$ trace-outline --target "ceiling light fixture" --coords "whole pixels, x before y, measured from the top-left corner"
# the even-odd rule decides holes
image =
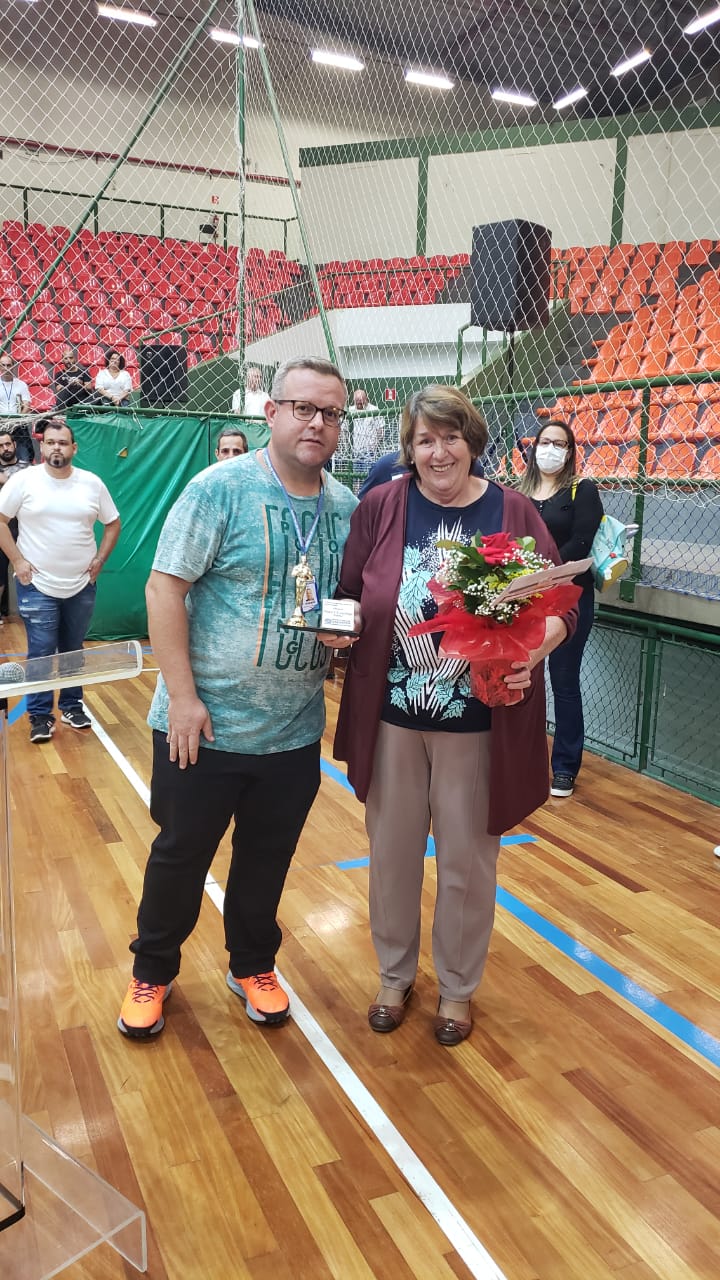
[[[220,43],[224,43],[236,46],[240,46],[241,38],[237,33],[230,30],[219,28],[210,28],[209,34],[212,39]],[[260,42],[252,36],[247,35],[243,35],[242,42],[245,48],[254,49],[260,48]]]
[[[621,77],[624,73],[641,65],[647,61],[652,57],[652,53],[648,49],[644,48],[637,53],[620,62],[612,69],[611,74],[616,77]]]
[[[581,87],[578,88],[562,96],[552,103],[553,107],[557,110],[561,110],[579,101],[588,96],[588,91]]]
[[[490,96],[497,101],[523,106],[532,107],[537,105],[537,100],[532,96],[512,90],[494,89]]]
[[[704,14],[697,17],[683,29],[683,34],[690,35],[694,34],[706,28],[720,20],[720,5]]]
[[[98,16],[123,21],[137,25],[151,27],[157,26],[157,19],[146,13],[118,6],[99,3],[97,7]]]
[[[454,83],[447,77],[442,75],[407,69],[404,76],[406,82],[427,87],[445,90],[449,90],[454,88]]]
[[[323,50],[315,49],[311,53],[311,57],[313,62],[355,72],[363,71],[365,66],[363,62],[354,57]]]

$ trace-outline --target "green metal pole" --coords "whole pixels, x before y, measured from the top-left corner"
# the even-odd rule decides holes
[[[642,684],[642,701],[639,731],[638,752],[638,770],[645,773],[650,752],[650,741],[652,728],[653,706],[653,693],[656,677],[656,668],[658,660],[658,639],[652,624],[650,624],[647,636],[642,645],[645,660]]]
[[[28,188],[24,187],[22,193],[23,225],[26,230],[30,220],[29,217],[29,195]]]
[[[259,41],[258,51],[269,101],[293,201],[306,261],[330,359],[337,365],[337,357],[331,331],[323,301],[313,257],[307,235],[304,217],[300,204],[284,131],[258,23],[254,0],[247,0],[247,12],[254,37]]]
[[[613,189],[610,240],[609,244],[611,249],[622,242],[623,235],[624,211],[627,182],[628,147],[627,139],[623,134],[619,134],[616,140],[616,151]]]
[[[238,280],[238,331],[236,335],[239,357],[238,369],[240,385],[244,392],[245,384],[245,327],[247,276],[246,271],[246,235],[245,212],[246,186],[246,159],[245,155],[246,141],[246,75],[244,35],[245,29],[244,0],[237,0],[237,32],[240,38],[236,53],[237,135],[239,160],[238,177],[238,258],[240,269]]]
[[[69,238],[46,272],[0,346],[1,351],[8,349],[16,332],[28,316],[37,299],[46,287],[71,246],[93,213],[97,216],[98,204],[167,95],[197,40],[204,32],[221,0],[211,0],[207,10],[191,33],[163,79],[146,113],[98,191],[73,229]]]
[[[460,387],[462,383],[462,376],[463,354],[464,341],[463,337],[464,333],[471,325],[469,321],[458,329],[456,344],[456,369],[455,386]]]
[[[416,254],[425,256],[427,243],[428,202],[429,168],[429,151],[427,147],[421,147],[418,159],[417,201],[416,216]]]

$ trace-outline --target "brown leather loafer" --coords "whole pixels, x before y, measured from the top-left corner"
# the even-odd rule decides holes
[[[462,1021],[444,1017],[439,1014],[435,1016],[433,1025],[435,1038],[441,1045],[450,1046],[457,1046],[470,1035],[472,1028],[472,1020]]]
[[[412,994],[413,988],[412,983],[402,994],[401,1004],[393,1005],[372,1003],[368,1009],[368,1024],[374,1032],[387,1033],[396,1030],[402,1023],[406,1015],[408,1003]]]

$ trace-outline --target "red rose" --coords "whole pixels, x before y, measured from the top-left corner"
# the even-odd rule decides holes
[[[489,565],[499,565],[514,557],[521,549],[516,541],[509,535],[505,533],[483,536],[481,546],[477,549],[479,557]]]

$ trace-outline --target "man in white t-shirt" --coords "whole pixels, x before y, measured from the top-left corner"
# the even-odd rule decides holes
[[[262,386],[262,373],[259,367],[252,367],[247,370],[245,392],[240,387],[232,396],[232,412],[253,417],[263,417],[265,412],[265,405],[272,399]]]
[[[14,361],[8,353],[4,353],[0,358],[0,415],[19,416],[28,413],[31,408],[31,397],[27,384],[16,376],[16,366]]]
[[[351,458],[352,471],[356,479],[366,476],[370,468],[384,451],[383,439],[385,423],[376,406],[370,402],[365,388],[359,387],[353,391],[353,403],[350,408],[345,430],[347,439],[346,447],[349,451],[349,440],[352,439]],[[372,413],[379,416],[368,416]]]
[[[0,416],[21,418],[31,411],[31,395],[27,384],[16,376],[16,363],[7,351],[0,356]],[[33,460],[33,448],[29,430],[26,424],[17,423],[13,428],[13,435],[19,450],[19,457],[29,462]]]
[[[73,432],[60,417],[47,418],[41,448],[42,464],[19,472],[9,480],[0,493],[0,546],[15,568],[18,609],[27,630],[28,659],[81,650],[94,608],[97,578],[120,533],[119,512],[100,477],[71,465],[77,450]],[[49,741],[55,728],[52,691],[27,695],[31,743]],[[75,729],[87,729],[92,724],[83,707],[81,686],[60,689],[58,700],[61,722]],[[96,546],[94,528],[96,521],[105,525],[100,545]],[[19,521],[17,544],[8,525],[15,517]]]

